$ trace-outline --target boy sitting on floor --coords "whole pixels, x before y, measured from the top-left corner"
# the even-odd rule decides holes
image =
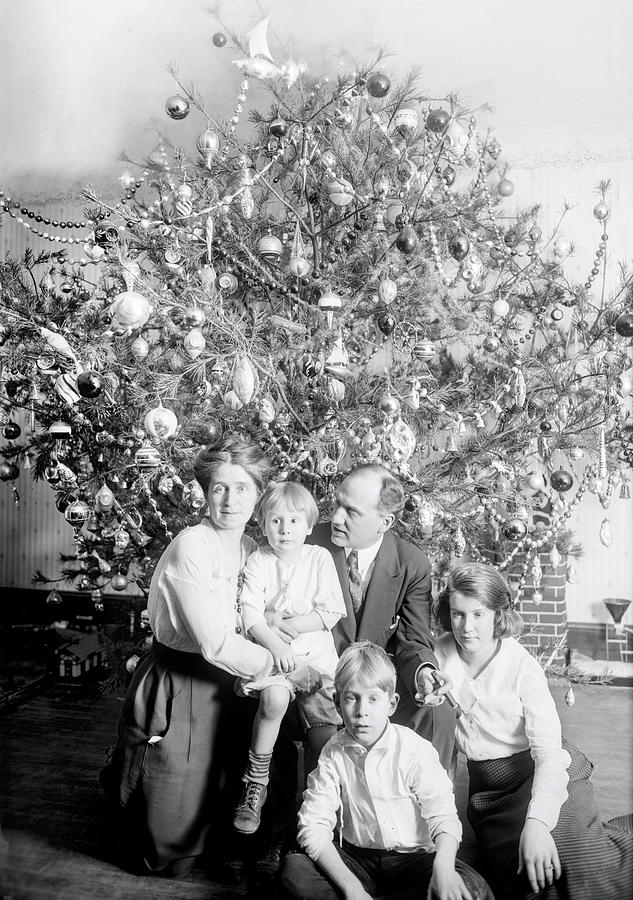
[[[311,900],[360,900],[380,896],[430,898],[441,900],[495,900],[483,877],[455,857],[462,832],[455,805],[452,785],[432,744],[408,728],[388,722],[398,704],[395,667],[383,649],[367,641],[350,645],[342,654],[335,672],[336,702],[345,727],[329,740],[322,750],[316,770],[310,774],[299,815],[298,843],[304,852],[288,854],[282,868],[282,883],[289,896]],[[339,846],[332,840],[338,818]]]

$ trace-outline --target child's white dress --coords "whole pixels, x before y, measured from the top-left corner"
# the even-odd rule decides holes
[[[332,681],[338,658],[331,631],[336,622],[347,614],[337,572],[331,554],[324,548],[313,545],[303,545],[300,557],[288,566],[277,558],[269,547],[259,548],[249,558],[245,569],[241,600],[243,625],[246,633],[256,624],[266,622],[265,613],[269,611],[286,613],[290,616],[297,616],[316,611],[322,619],[323,630],[304,633],[293,639],[289,646],[298,661],[309,665],[325,677],[324,681]],[[240,687],[245,694],[259,691],[270,684],[291,685],[283,675],[270,675],[255,680],[242,680]]]

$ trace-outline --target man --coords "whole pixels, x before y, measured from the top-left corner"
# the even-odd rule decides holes
[[[431,568],[428,558],[418,547],[394,534],[391,528],[404,503],[404,492],[398,480],[380,465],[368,464],[357,467],[344,479],[336,492],[330,523],[315,527],[310,540],[329,549],[334,559],[349,614],[332,629],[338,655],[352,642],[368,640],[381,646],[392,656],[398,675],[399,708],[393,718],[394,723],[407,725],[433,744],[445,769],[449,771],[454,747],[455,712],[447,703],[431,706],[422,704],[422,698],[435,689],[431,674],[437,667],[430,630]]]
[[[423,698],[432,692],[441,695],[447,691],[449,684],[436,688],[431,674],[437,667],[430,630],[431,568],[428,558],[419,548],[392,533],[391,528],[404,503],[404,493],[398,479],[380,465],[368,464],[357,467],[343,480],[336,492],[330,523],[316,526],[308,541],[328,548],[333,556],[342,588],[348,614],[336,624],[332,632],[339,655],[352,642],[366,640],[378,644],[392,656],[397,671],[400,705],[392,719],[394,723],[410,727],[433,744],[445,769],[449,771],[454,747],[455,711],[448,704],[424,705]],[[255,874],[266,878],[277,871],[287,844],[280,835],[295,828],[296,750],[288,736],[301,739],[287,727],[285,739],[282,732],[275,748],[270,792],[273,841],[255,866]]]

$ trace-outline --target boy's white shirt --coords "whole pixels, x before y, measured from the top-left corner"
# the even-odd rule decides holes
[[[536,765],[531,798],[527,816],[541,820],[551,831],[557,823],[561,807],[567,797],[569,754],[562,748],[560,720],[542,668],[536,659],[513,638],[503,638],[498,653],[475,679],[469,678],[459,656],[452,634],[445,634],[436,641],[435,652],[441,671],[451,678],[453,685],[452,692],[463,710],[456,726],[456,745],[468,759],[477,760],[505,758],[529,749]]]
[[[344,730],[339,731],[322,750],[316,770],[310,774],[299,815],[298,843],[312,859],[317,859],[323,847],[331,842],[337,821],[343,838],[358,847],[406,852],[421,850],[434,851],[433,840],[438,833],[446,832],[460,842],[463,831],[457,815],[451,780],[441,764],[435,748],[409,728],[388,723],[383,736],[368,750]]]

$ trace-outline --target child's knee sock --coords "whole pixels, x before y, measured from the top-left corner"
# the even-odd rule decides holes
[[[268,753],[257,753],[249,748],[248,757],[248,763],[244,775],[244,780],[256,782],[267,786],[269,779],[269,772],[272,755],[272,751]]]

